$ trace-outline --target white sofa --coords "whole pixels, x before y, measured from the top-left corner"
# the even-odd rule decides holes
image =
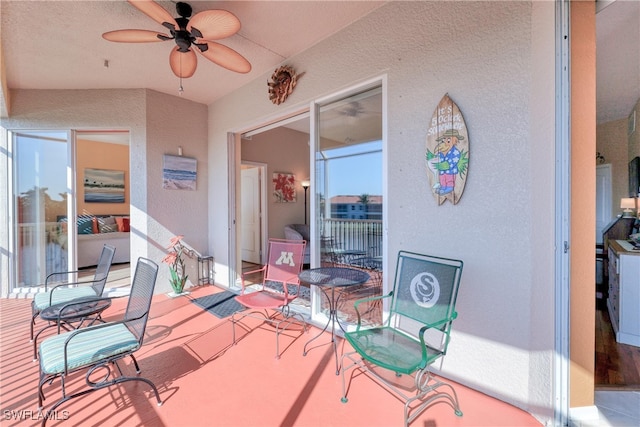
[[[80,268],[96,266],[104,244],[110,245],[116,248],[113,260],[113,264],[130,262],[130,232],[109,232],[111,233],[88,234],[78,234],[78,263],[77,267]]]
[[[284,228],[285,239],[290,240],[305,240],[306,244],[304,258],[304,264],[310,264],[310,238],[309,225],[303,224],[287,224]]]
[[[85,268],[97,265],[104,244],[112,245],[115,249],[113,263],[130,263],[130,236],[129,215],[80,215],[77,219],[77,239],[78,245],[77,250],[78,268]],[[67,228],[67,218],[63,216],[58,218],[59,226],[61,230]],[[66,238],[67,232],[62,232],[59,238]],[[60,242],[62,247],[66,249],[66,242]]]

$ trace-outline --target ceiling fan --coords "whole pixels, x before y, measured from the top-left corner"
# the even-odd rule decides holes
[[[240,73],[248,73],[251,69],[251,64],[239,53],[228,47],[213,41],[229,37],[238,32],[241,25],[237,17],[229,11],[217,9],[204,11],[197,13],[192,17],[192,8],[189,4],[182,2],[176,3],[176,12],[181,17],[173,18],[170,13],[157,3],[152,0],[127,0],[130,4],[169,30],[169,35],[149,30],[133,29],[116,30],[104,33],[102,37],[108,41],[130,43],[141,43],[174,40],[176,45],[171,51],[169,58],[170,67],[176,76],[182,78],[189,78],[195,73],[197,66],[196,50],[205,58],[229,70]]]

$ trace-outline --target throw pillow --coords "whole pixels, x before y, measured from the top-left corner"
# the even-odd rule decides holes
[[[115,217],[116,222],[118,227],[118,231],[123,232],[128,232],[130,231],[129,222],[129,218],[127,217]]]
[[[115,224],[99,224],[100,233],[107,233],[116,232],[118,231],[117,224],[113,223]]]
[[[92,221],[91,217],[87,217],[79,216],[77,220],[78,228],[78,234],[93,234],[93,230]]]

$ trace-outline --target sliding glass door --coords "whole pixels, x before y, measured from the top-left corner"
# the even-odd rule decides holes
[[[362,286],[342,289],[337,306],[339,318],[346,323],[356,321],[356,316],[352,306],[355,299],[382,294],[383,256],[383,176],[382,87],[376,86],[357,91],[325,103],[319,103],[316,108],[316,124],[314,178],[314,199],[315,232],[312,240],[315,244],[315,266],[337,266],[363,270],[369,274],[370,280]],[[319,298],[317,293],[314,314],[328,313],[326,298]],[[382,317],[381,306],[373,306],[364,308],[372,321]]]
[[[70,271],[69,241],[70,243],[69,229],[66,225],[70,212],[72,196],[71,150],[69,148],[69,134],[65,132],[22,132],[13,134],[14,171],[13,178],[13,198],[15,223],[16,277],[17,287],[28,287],[41,285],[49,273],[56,271]]]

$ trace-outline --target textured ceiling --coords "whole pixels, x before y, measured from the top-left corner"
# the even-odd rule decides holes
[[[599,10],[596,16],[596,32],[597,40],[596,63],[596,96],[597,122],[602,123],[627,117],[640,97],[640,0],[618,0],[614,2],[601,2],[605,7]]]
[[[10,89],[75,89],[148,88],[170,94],[177,94],[180,83],[170,70],[168,56],[173,42],[127,44],[107,42],[100,35],[106,31],[131,28],[164,31],[163,27],[126,2],[118,0],[56,1],[0,0],[0,30],[6,86]],[[196,74],[183,82],[185,98],[205,104],[209,104],[258,77],[271,72],[288,58],[306,49],[381,6],[385,2],[359,1],[237,1],[230,2],[190,1],[195,13],[216,8],[229,10],[238,16],[242,24],[240,32],[220,42],[238,51],[252,63],[252,71],[245,75],[230,72],[200,57]],[[598,1],[597,28],[597,123],[625,118],[640,96],[640,1],[636,0]],[[158,1],[161,5],[175,16],[175,1]],[[4,95],[4,87],[0,92],[0,100]]]
[[[76,89],[147,88],[170,94],[177,94],[180,83],[169,68],[169,54],[174,41],[129,44],[108,42],[101,37],[104,32],[120,29],[143,29],[166,33],[166,29],[125,1],[44,1],[0,0],[1,36],[7,84],[8,88],[39,89]],[[224,9],[232,12],[240,19],[242,26],[238,33],[219,42],[237,51],[249,60],[253,70],[247,74],[238,74],[222,68],[199,56],[197,69],[193,77],[183,80],[184,97],[197,102],[209,104],[256,78],[274,70],[288,58],[308,48],[352,23],[385,3],[370,1],[236,1],[232,2],[190,1],[194,15],[201,10]],[[175,2],[158,1],[171,15],[176,16]]]

